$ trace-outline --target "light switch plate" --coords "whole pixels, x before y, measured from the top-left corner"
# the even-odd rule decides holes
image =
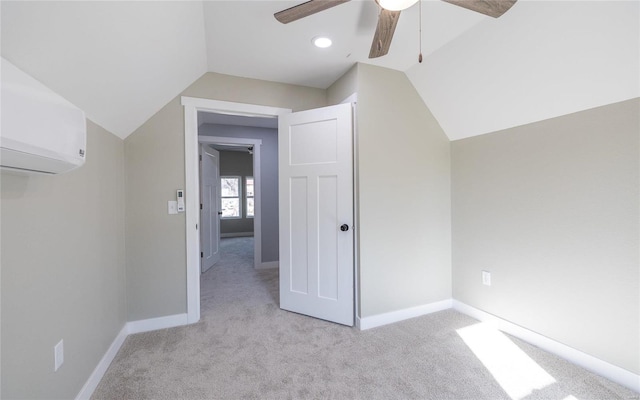
[[[178,214],[178,212],[177,201],[168,201],[168,214]]]

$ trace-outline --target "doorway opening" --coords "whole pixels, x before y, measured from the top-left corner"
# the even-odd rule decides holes
[[[182,103],[185,113],[185,172],[186,184],[185,191],[186,213],[187,281],[187,317],[188,323],[197,322],[200,318],[200,277],[201,273],[200,260],[201,251],[200,234],[200,214],[199,151],[200,143],[211,144],[230,144],[253,145],[254,173],[254,232],[262,231],[262,192],[258,180],[260,176],[261,142],[257,143],[257,140],[237,137],[234,138],[210,135],[199,135],[200,120],[199,116],[217,115],[221,118],[258,118],[276,120],[278,116],[292,112],[288,109],[186,97],[182,97]],[[255,240],[254,249],[255,259],[254,266],[272,267],[263,263],[262,241]]]
[[[204,206],[201,210],[201,270],[203,274],[211,267],[211,272],[201,276],[201,312],[212,311],[216,306],[211,288],[220,284],[213,281],[220,279],[224,280],[229,277],[229,268],[238,269],[238,273],[248,267],[255,269],[277,269],[279,257],[278,233],[278,143],[277,118],[249,117],[210,113],[199,113],[198,139],[203,156],[213,152],[218,165],[210,165],[215,171],[218,186],[215,210],[213,214],[204,200],[211,191],[205,184],[207,159],[201,159],[201,182],[200,191]],[[218,251],[217,258],[210,257],[213,248]],[[217,228],[213,235],[207,230],[211,227]],[[246,289],[248,282],[238,287]],[[245,271],[246,276],[253,276],[250,272]]]
[[[274,235],[282,242],[276,248],[282,248],[282,264],[279,269],[279,304],[280,308],[352,327],[354,320],[354,271],[353,158],[353,104],[342,104],[292,113],[288,110],[191,98],[182,98],[185,109],[186,236],[187,244],[187,323],[193,323],[200,319],[200,240],[198,227],[200,223],[197,150],[203,134],[199,136],[199,116],[220,114],[224,117],[243,118],[279,118],[281,132],[275,129],[276,146],[277,174],[280,185],[274,182],[277,194],[274,203],[281,213]],[[256,232],[261,220],[261,186],[255,185],[255,212]],[[209,142],[248,144],[239,138],[215,136]],[[263,244],[255,243],[256,251],[262,254]],[[260,165],[256,160],[254,169]],[[264,261],[261,254],[257,260]],[[263,239],[267,236],[261,231]]]
[[[262,143],[262,139],[219,136],[213,136],[206,133],[214,133],[219,134],[226,126],[211,124],[203,124],[199,128],[198,142],[202,149],[208,149],[218,155],[219,164],[215,167],[219,190],[216,191],[216,207],[215,212],[203,215],[202,211],[206,211],[206,204],[201,209],[200,221],[201,260],[206,259],[205,255],[209,247],[205,240],[211,237],[211,248],[220,249],[219,242],[226,232],[230,236],[254,236],[254,268],[263,268],[262,245]],[[249,160],[250,166],[240,165],[230,166],[223,164],[230,159]],[[217,230],[210,235],[203,228],[214,225]],[[201,172],[200,185],[207,171],[202,168],[207,163],[201,162]],[[215,221],[202,220],[204,215],[210,215]],[[201,185],[200,192],[201,201],[205,199],[207,193],[203,193]],[[200,272],[204,272],[210,265],[203,265]],[[251,190],[251,196],[247,196],[247,190]],[[241,132],[244,125],[239,126]]]
[[[206,134],[223,134],[234,127],[210,123],[201,125],[199,138],[202,157],[200,161],[201,226],[200,230],[201,248],[201,295],[200,304],[202,316],[228,312],[227,306],[230,300],[238,305],[246,301],[254,300],[263,292],[271,293],[264,287],[270,287],[269,280],[262,279],[265,275],[259,273],[263,264],[261,251],[264,226],[260,229],[254,229],[254,220],[261,221],[261,215],[255,213],[256,202],[260,202],[259,208],[263,211],[263,196],[256,196],[255,187],[261,186],[264,168],[254,169],[254,156],[258,153],[258,160],[264,153],[261,140],[243,138],[244,143],[205,143],[216,139]],[[254,128],[242,126],[237,129],[249,132],[263,132]],[[277,137],[277,131],[265,130],[263,131]],[[216,189],[212,190],[211,180],[215,180]],[[215,199],[208,201],[211,193],[215,193]]]
[[[249,263],[256,268],[261,268],[261,248],[254,249],[254,235],[256,238],[255,243],[261,244],[262,229],[254,231],[255,203],[261,201],[261,196],[256,197],[255,186],[261,184],[261,168],[254,170],[254,154],[261,151],[260,141],[256,140],[253,144],[208,143],[200,142],[200,216],[201,272],[204,273],[220,261],[222,250],[221,242],[224,238],[239,237],[251,238],[243,243],[251,243],[251,248],[243,252],[250,253]],[[260,214],[256,220],[260,221]]]

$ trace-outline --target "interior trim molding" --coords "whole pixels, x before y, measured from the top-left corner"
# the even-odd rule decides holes
[[[614,365],[571,347],[491,314],[478,309],[456,300],[453,300],[453,308],[457,311],[474,318],[480,321],[489,323],[493,325],[499,330],[514,336],[583,368],[637,392],[640,392],[640,376],[620,367]]]
[[[412,318],[417,317],[452,308],[452,299],[449,299],[423,305],[375,315],[374,316],[357,318],[356,320],[356,324],[360,330],[365,330],[390,324]]]
[[[147,332],[162,329],[170,328],[189,324],[187,312],[182,314],[178,314],[161,317],[147,319],[128,322],[126,325],[127,333],[132,334]]]
[[[457,311],[483,322],[491,323],[498,329],[516,337],[612,381],[640,393],[640,376],[631,372],[544,336],[456,300],[450,299],[424,305],[362,318],[356,316],[355,321],[356,329],[365,330],[452,308]],[[189,324],[188,313],[128,322],[118,334],[74,400],[89,400],[123,344],[128,335],[185,325]]]
[[[112,362],[117,354],[128,335],[127,324],[125,324],[93,371],[75,399],[78,400],[89,400],[95,390]]]
[[[263,262],[256,267],[256,269],[268,269],[279,268],[279,261],[271,261],[269,262]]]
[[[128,336],[132,334],[140,333],[179,326],[188,325],[188,313],[174,315],[135,321],[127,322],[118,334],[74,400],[89,400],[112,362]]]
[[[200,199],[199,186],[199,172],[198,149],[199,142],[197,113],[201,111],[234,115],[267,117],[275,118],[283,114],[292,113],[291,109],[222,101],[209,99],[188,97],[182,96],[181,101],[184,111],[185,175],[185,217],[186,221],[185,228],[187,283],[187,314],[189,323],[194,323],[200,320],[200,239],[198,227],[200,222],[199,203]],[[260,203],[256,203],[256,216],[261,212]],[[260,185],[255,187],[256,197],[260,194]],[[254,155],[254,169],[259,160]]]
[[[254,232],[231,232],[229,233],[221,233],[220,236],[222,238],[244,237],[254,237]]]

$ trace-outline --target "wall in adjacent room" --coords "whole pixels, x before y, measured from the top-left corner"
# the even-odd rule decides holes
[[[278,129],[227,125],[211,124],[203,124],[199,129],[199,135],[210,136],[257,139],[262,141],[260,152],[261,162],[261,237],[262,263],[279,261],[279,224],[278,191]]]
[[[452,143],[453,189],[453,278],[454,297],[458,300],[632,372],[640,374],[640,302],[639,261],[640,100],[635,99]],[[481,270],[491,271],[492,286],[482,286]]]
[[[20,176],[2,172],[1,177],[1,305],[2,389],[0,397],[8,399],[73,398],[78,394],[94,369],[126,322],[124,215],[124,142],[88,120],[86,162],[81,168],[59,175],[42,175]],[[64,364],[54,373],[54,347],[60,340],[64,340]]]

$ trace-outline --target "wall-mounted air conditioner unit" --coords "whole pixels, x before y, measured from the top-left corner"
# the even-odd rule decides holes
[[[86,153],[86,122],[84,112],[6,60],[2,57],[0,75],[1,100],[0,153],[0,166],[5,170],[35,172],[53,174],[65,172],[81,166],[85,161]]]

